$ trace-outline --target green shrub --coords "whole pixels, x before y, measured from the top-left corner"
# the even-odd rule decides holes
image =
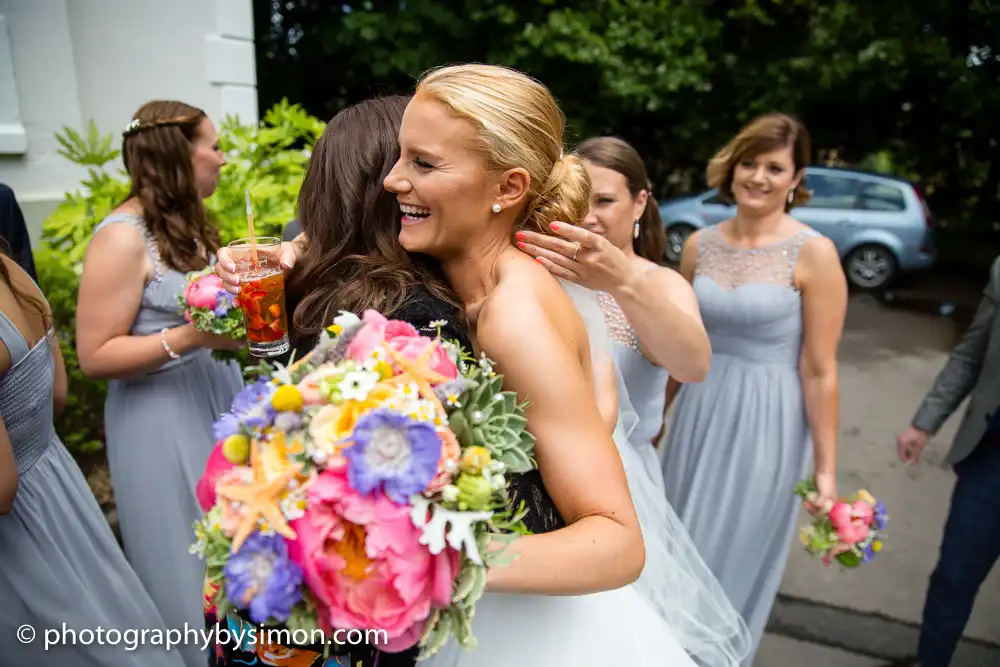
[[[57,137],[63,157],[88,169],[80,189],[66,194],[64,202],[43,222],[42,241],[35,254],[40,284],[52,307],[69,378],[69,397],[66,409],[55,425],[67,448],[76,455],[99,451],[104,445],[103,415],[106,383],[86,378],[78,367],[75,348],[75,315],[82,260],[95,226],[123,201],[128,191],[127,175],[121,167],[112,168],[120,152],[112,148],[114,135],[102,135],[92,121],[84,134],[66,127]],[[286,223],[294,217],[297,197],[311,148],[326,124],[284,100],[269,110],[259,124],[246,126],[233,117],[226,117],[219,128],[220,144],[228,157],[216,193],[205,204],[219,226],[223,244],[247,234],[244,191],[249,188],[253,202],[255,230],[258,235],[280,235]]]

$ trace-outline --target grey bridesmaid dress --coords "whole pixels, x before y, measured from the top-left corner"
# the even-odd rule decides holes
[[[636,447],[651,480],[658,487],[662,486],[659,457],[656,452],[654,441],[663,426],[666,388],[669,376],[665,369],[650,362],[642,353],[635,330],[614,298],[606,292],[597,292],[597,301],[603,313],[610,341],[612,358],[621,373],[621,380],[638,420],[629,437]]]
[[[193,523],[203,515],[194,491],[214,444],[212,425],[220,414],[229,410],[234,397],[244,385],[238,364],[214,360],[209,349],[200,349],[168,362],[149,374],[110,381],[105,409],[105,423],[109,465],[125,553],[170,628],[199,630],[205,627],[203,603],[204,564],[187,550],[194,541]],[[160,330],[186,323],[178,311],[177,297],[184,289],[185,274],[167,267],[161,262],[155,240],[140,217],[124,212],[107,217],[94,233],[112,223],[130,224],[142,233],[154,268],[154,277],[144,288],[141,304],[130,333],[134,335],[158,334]],[[179,648],[189,667],[204,667],[208,656],[199,645],[187,644]]]
[[[751,665],[780,585],[796,525],[799,503],[792,493],[795,484],[807,475],[813,456],[798,366],[802,340],[801,298],[791,279],[800,249],[817,233],[808,229],[777,243],[750,251],[730,245],[715,226],[699,232],[697,265],[693,285],[712,347],[711,368],[703,383],[681,385],[665,448],[661,469],[668,498],[736,609],[742,614],[752,634],[753,650],[743,664]]]
[[[7,317],[0,312],[0,339],[9,351],[13,365],[0,379],[0,413],[12,444],[20,482],[12,511],[0,517],[0,664],[19,667],[57,665],[61,667],[184,667],[182,656],[150,641],[139,645],[136,631],[164,629],[163,619],[122,552],[80,469],[62,444],[53,426],[54,359],[49,342],[54,333],[31,346]],[[47,635],[64,643],[44,649]]]

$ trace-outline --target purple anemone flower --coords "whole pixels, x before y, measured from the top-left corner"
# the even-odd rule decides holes
[[[225,317],[233,307],[233,295],[224,290],[219,290],[216,296],[216,306],[213,312],[218,317]]]
[[[275,389],[275,385],[266,379],[262,378],[242,389],[233,399],[230,412],[222,414],[218,420],[213,424],[213,436],[218,440],[224,439],[229,436],[242,432],[246,429],[261,429],[270,425],[277,412],[271,407],[269,399]]]
[[[344,449],[344,455],[348,462],[348,476],[350,484],[365,496],[380,488],[392,501],[407,505],[410,496],[422,492],[437,474],[443,443],[432,425],[386,409],[376,409],[365,414],[356,422],[349,440],[354,444]]]
[[[275,385],[267,379],[259,378],[252,384],[246,386],[234,397],[231,407],[231,412],[237,415],[244,414],[249,412],[259,405],[267,401],[275,389]]]
[[[223,413],[213,425],[213,436],[216,441],[220,441],[237,434],[241,432],[241,424],[238,418],[234,415],[230,413]]]
[[[292,607],[302,599],[303,571],[299,565],[289,560],[286,542],[282,536],[257,532],[249,537],[235,554],[231,555],[224,569],[227,597],[240,609],[249,611],[250,619],[255,623],[262,624],[272,620],[283,622],[290,616]]]
[[[885,529],[887,522],[887,509],[884,503],[879,500],[876,503],[873,509],[874,513],[874,522],[876,530],[881,531]]]

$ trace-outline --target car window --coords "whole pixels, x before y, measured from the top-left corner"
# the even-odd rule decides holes
[[[866,184],[859,202],[860,209],[875,211],[904,211],[906,208],[904,195],[901,189],[889,185],[878,183]]]
[[[703,204],[708,205],[716,205],[729,206],[730,204],[722,199],[720,193],[716,193],[711,196],[704,200],[703,199]]]
[[[809,174],[806,178],[806,186],[812,193],[811,199],[803,206],[811,208],[844,209],[854,209],[861,184],[857,179],[817,174]]]

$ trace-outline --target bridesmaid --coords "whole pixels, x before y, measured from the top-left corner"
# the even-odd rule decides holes
[[[293,316],[289,333],[298,359],[315,347],[319,335],[342,310],[359,314],[370,307],[391,318],[408,322],[426,334],[433,334],[432,322],[443,322],[442,335],[472,350],[457,301],[436,263],[421,255],[409,255],[398,241],[402,219],[396,196],[383,188],[383,181],[399,158],[398,132],[409,96],[386,96],[362,101],[340,111],[329,123],[313,149],[299,196],[298,209],[302,232],[297,246],[287,244],[289,272],[286,291]],[[278,646],[259,643],[236,646],[231,643],[218,648],[217,667],[254,663],[266,655],[283,655],[283,664],[347,664],[354,667],[413,667],[418,652],[415,648],[399,653],[382,653],[375,646],[351,645],[349,653],[321,663],[321,646]],[[238,292],[238,280],[227,249],[221,249],[215,270],[231,291]],[[229,613],[228,627],[247,622],[236,614]]]
[[[737,206],[735,218],[694,234],[684,246],[680,271],[693,284],[712,345],[711,367],[704,383],[681,385],[671,377],[667,404],[678,389],[676,410],[666,442],[662,468],[667,496],[736,608],[742,613],[753,636],[754,648],[744,664],[751,665],[781,582],[798,511],[792,491],[795,484],[809,473],[810,459],[822,501],[835,499],[836,446],[838,415],[837,349],[843,330],[848,288],[836,249],[830,241],[789,216],[787,211],[809,200],[802,169],[810,162],[810,139],[805,127],[789,116],[774,114],[753,121],[713,158],[708,167],[708,182]]]
[[[128,629],[165,627],[162,618],[122,553],[84,477],[55,432],[52,416],[65,406],[67,395],[66,373],[48,305],[27,273],[8,257],[0,253],[0,654],[4,665],[63,665],[75,667],[182,667],[184,663],[178,653],[150,644],[130,652]],[[64,626],[74,632],[116,629],[118,644],[91,642],[45,647],[46,631],[61,631]],[[115,642],[114,634],[105,637]]]
[[[592,185],[591,207],[581,227],[561,231],[566,240],[523,229],[517,233],[518,247],[538,259],[555,276],[596,290],[613,345],[614,359],[640,421],[629,439],[650,445],[640,453],[658,487],[662,478],[654,446],[663,426],[665,393],[669,375],[687,382],[700,382],[708,371],[711,350],[692,287],[674,270],[661,266],[666,242],[663,227],[644,163],[636,150],[629,143],[614,137],[596,137],[583,142],[575,151],[582,159]]]
[[[77,346],[81,370],[91,378],[110,380],[105,411],[108,458],[125,552],[170,628],[204,628],[201,599],[204,570],[201,562],[187,551],[193,540],[193,524],[201,514],[194,490],[213,445],[212,425],[243,385],[238,364],[215,361],[211,349],[239,349],[244,343],[199,332],[178,313],[177,298],[184,288],[185,273],[209,266],[219,245],[218,231],[209,223],[203,200],[214,193],[224,159],[212,121],[201,110],[177,101],[152,101],[139,108],[124,134],[122,154],[132,185],[127,199],[97,227],[85,257],[77,314]],[[189,667],[204,667],[207,658],[199,645],[187,643],[179,648]]]

